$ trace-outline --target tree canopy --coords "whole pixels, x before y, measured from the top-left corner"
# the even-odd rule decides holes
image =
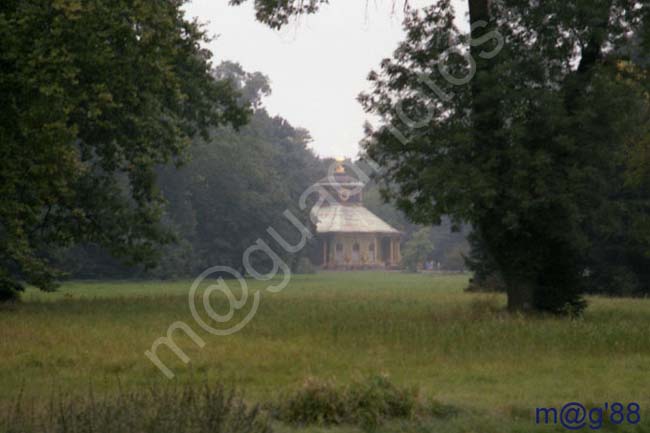
[[[257,19],[273,28],[278,29],[289,22],[292,17],[304,14],[311,14],[317,12],[321,4],[327,4],[329,0],[254,0],[254,6]],[[241,5],[248,0],[229,0],[230,5]]]
[[[410,13],[404,24],[408,35],[391,59],[384,60],[380,71],[369,74],[375,89],[360,98],[366,109],[383,117],[385,125],[375,130],[369,127],[365,150],[385,168],[384,178],[396,186],[391,197],[417,222],[435,221],[444,213],[471,223],[483,252],[504,280],[511,309],[532,309],[556,312],[579,310],[584,305],[578,293],[584,288],[584,277],[594,239],[591,230],[598,223],[601,230],[615,231],[630,213],[605,216],[612,208],[612,197],[624,189],[624,175],[631,149],[643,142],[649,121],[647,72],[622,54],[622,48],[632,43],[629,33],[644,31],[646,6],[637,2],[542,2],[507,1],[491,3],[489,28],[504,39],[502,51],[492,57],[491,52],[500,44],[496,37],[479,50],[475,39],[460,33],[454,25],[455,13],[449,1],[441,1],[423,11]],[[447,55],[450,46],[462,47],[472,57]],[[444,74],[454,77],[472,77],[471,85],[461,85]],[[427,83],[435,83],[447,99],[426,88]],[[646,197],[639,197],[637,211],[646,212]]]
[[[237,93],[227,80],[217,80],[211,75],[210,54],[199,45],[207,39],[199,25],[184,18],[181,1],[155,2],[140,0],[82,2],[75,0],[42,0],[32,1],[6,0],[0,6],[0,93],[3,104],[0,108],[0,196],[0,298],[12,298],[24,280],[45,290],[52,290],[57,272],[51,267],[44,251],[55,245],[63,246],[86,241],[98,242],[114,254],[139,262],[150,262],[155,256],[158,244],[170,238],[158,223],[162,210],[162,199],[155,186],[155,166],[172,161],[180,162],[196,133],[207,133],[210,126],[228,124],[240,127],[246,120],[250,110],[239,104]]]
[[[321,162],[307,146],[311,139],[307,131],[294,127],[286,120],[278,116],[271,117],[261,105],[261,97],[270,93],[270,84],[264,74],[244,72],[239,65],[225,62],[216,69],[217,75],[229,77],[249,104],[256,107],[249,124],[237,131],[230,127],[212,128],[207,139],[197,139],[191,150],[191,162],[179,171],[170,166],[162,170],[161,177],[161,189],[169,204],[167,214],[172,225],[186,246],[191,258],[189,267],[163,266],[159,269],[183,275],[194,274],[216,264],[242,269],[242,253],[260,238],[266,239],[270,245],[275,243],[269,239],[267,229],[271,227],[290,243],[301,236],[283,214],[285,210],[290,210],[307,228],[311,225],[308,214],[299,208],[299,197],[312,183],[326,174]],[[275,252],[283,256],[291,265],[298,257],[290,257],[279,247]],[[169,258],[178,247],[170,246],[167,252]]]
[[[210,127],[206,137],[196,136],[187,153],[187,162],[180,167],[169,164],[159,166],[156,170],[158,188],[165,202],[161,223],[174,238],[174,242],[161,248],[158,265],[151,269],[124,265],[114,260],[96,244],[90,243],[57,252],[57,262],[74,276],[87,278],[144,277],[168,278],[191,277],[214,265],[229,266],[242,271],[242,254],[260,238],[274,245],[267,231],[270,226],[291,244],[301,237],[297,230],[283,214],[288,209],[308,228],[311,224],[308,215],[299,208],[299,196],[313,183],[325,175],[325,165],[307,146],[311,139],[307,131],[294,127],[281,117],[268,115],[261,100],[272,91],[268,78],[259,72],[246,72],[237,63],[223,62],[214,69],[214,75],[221,79],[227,79],[240,96],[240,103],[253,108],[249,123],[237,130],[230,126]],[[291,266],[296,265],[299,255],[290,256],[278,247],[276,252]],[[265,266],[264,255],[252,257],[261,270]]]

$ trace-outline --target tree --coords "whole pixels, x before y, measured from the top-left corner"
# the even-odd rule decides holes
[[[493,4],[489,15],[506,44],[490,67],[477,68],[473,86],[456,86],[443,76],[449,70],[455,78],[471,76],[472,70],[464,60],[444,57],[449,42],[467,47],[471,41],[453,26],[454,14],[449,2],[444,1],[419,13],[414,11],[406,20],[407,39],[396,51],[393,59],[383,61],[381,72],[369,75],[375,91],[360,97],[366,109],[383,117],[384,126],[376,130],[369,129],[365,148],[369,156],[386,168],[385,179],[398,186],[392,197],[415,220],[424,224],[446,214],[471,223],[487,261],[495,266],[507,289],[509,309],[559,312],[579,310],[585,305],[580,297],[590,246],[589,226],[603,214],[617,179],[630,143],[638,143],[648,124],[648,101],[642,77],[629,70],[615,52],[630,30],[644,24],[634,2],[593,2],[558,4],[506,1]],[[428,119],[421,128],[409,128],[407,140],[393,132],[405,128],[405,119]],[[439,98],[432,92],[422,92],[423,78],[438,85],[451,98]],[[633,116],[627,115],[624,106],[635,108]]]
[[[192,162],[178,171],[167,168],[161,173],[160,186],[169,203],[167,214],[169,223],[178,234],[178,238],[186,241],[192,252],[191,268],[176,268],[175,272],[185,275],[200,272],[209,266],[220,265],[241,269],[243,252],[261,237],[271,246],[275,242],[268,238],[267,229],[272,226],[288,243],[297,244],[299,232],[283,214],[285,210],[290,210],[306,227],[310,227],[308,214],[298,208],[300,194],[322,175],[316,157],[307,147],[309,137],[302,130],[292,127],[285,119],[269,116],[264,109],[258,109],[251,118],[250,124],[236,132],[229,127],[212,130],[207,141],[198,140],[191,149]],[[275,252],[291,263],[294,259],[279,248]],[[179,247],[169,246],[168,251]],[[171,271],[172,267],[167,266],[165,271]]]
[[[406,242],[402,251],[402,264],[407,271],[414,272],[418,272],[418,266],[423,264],[429,257],[432,253],[434,247],[430,239],[431,237],[431,229],[428,227],[423,227],[414,233],[410,240]]]
[[[647,95],[641,75],[626,70],[619,48],[629,43],[630,35],[639,35],[641,51],[650,49],[650,4],[634,0],[549,1],[537,2],[518,0],[468,0],[471,35],[462,35],[454,26],[455,15],[449,1],[442,0],[420,13],[411,13],[406,20],[407,39],[396,51],[393,59],[383,60],[381,72],[369,74],[376,90],[360,98],[366,109],[384,118],[384,126],[375,131],[369,128],[365,152],[384,167],[386,186],[398,185],[391,195],[413,220],[424,223],[437,222],[443,213],[471,223],[488,261],[494,265],[506,285],[510,310],[577,311],[585,306],[581,298],[591,239],[588,228],[607,206],[611,186],[607,184],[625,163],[620,157],[636,146],[644,146],[648,139],[641,134],[647,126]],[[304,2],[255,0],[257,18],[277,28],[292,14],[315,12],[321,2],[309,2],[309,9],[299,8]],[[624,106],[639,107],[639,116],[626,117]],[[489,35],[500,35],[505,41],[504,49],[494,58],[499,41]],[[612,97],[619,110],[612,112],[604,95]],[[448,56],[449,46],[460,47],[460,55]],[[468,85],[456,85],[465,81],[454,77],[470,77]],[[469,51],[472,61],[469,65],[463,57]]]
[[[610,187],[607,203],[589,225],[588,230],[591,246],[587,260],[587,275],[588,291],[602,294],[636,296],[650,294],[650,226],[646,217],[650,211],[650,172],[647,157],[650,146],[650,124],[642,117],[647,115],[642,105],[627,105],[624,110],[634,119],[637,137],[631,143],[625,154],[618,156],[619,163],[618,168],[611,175],[608,183]],[[641,93],[650,94],[650,77],[647,69],[650,65],[648,51],[643,49],[640,37],[631,38],[629,47],[624,47],[619,55],[630,58],[620,66],[626,72],[616,77],[615,84],[625,79],[627,74],[632,74],[643,86]],[[615,90],[622,92],[626,90],[619,85]],[[605,95],[616,100],[618,95]],[[633,101],[633,98],[627,97],[626,101]]]
[[[58,272],[50,266],[46,251],[53,247],[92,241],[104,246],[113,254],[134,262],[153,263],[159,244],[170,240],[170,234],[159,225],[163,201],[155,186],[155,166],[172,161],[180,164],[193,136],[207,132],[209,126],[222,124],[243,125],[249,110],[237,104],[238,95],[227,81],[217,81],[211,76],[210,53],[199,46],[207,38],[197,23],[186,20],[181,9],[183,1],[152,2],[143,0],[81,2],[77,0],[40,0],[28,2],[9,0],[0,4],[0,93],[2,101],[0,123],[0,299],[14,298],[25,281],[46,290],[53,290]]]
[[[267,229],[271,227],[290,244],[298,244],[301,235],[283,213],[287,209],[307,227],[312,226],[307,213],[299,209],[299,197],[311,185],[326,174],[326,167],[307,146],[311,138],[305,130],[293,127],[283,118],[269,115],[263,107],[263,97],[271,92],[268,78],[258,72],[246,72],[237,63],[223,62],[214,69],[214,75],[220,79],[228,79],[239,95],[239,103],[254,108],[248,124],[236,130],[228,126],[210,128],[207,139],[197,136],[188,151],[187,162],[178,168],[171,164],[158,167],[156,171],[158,188],[165,201],[161,224],[174,235],[176,241],[160,248],[158,265],[151,269],[145,269],[141,266],[123,266],[97,245],[83,244],[57,254],[57,264],[74,277],[95,278],[170,278],[193,277],[214,265],[230,266],[242,271],[242,254],[261,237],[290,266],[298,265],[299,256],[307,252],[308,248],[295,254],[287,254],[268,233]],[[256,269],[264,269],[267,264],[263,253],[252,257]]]
[[[402,241],[405,246],[419,231],[426,227],[430,230],[429,240],[430,250],[428,258],[439,264],[441,269],[450,270],[461,270],[465,268],[464,257],[468,252],[469,248],[467,237],[471,230],[470,226],[461,226],[454,224],[446,217],[441,218],[440,224],[429,226],[424,226],[413,223],[392,202],[384,200],[381,196],[380,185],[371,180],[364,186],[364,205],[383,220],[403,232]],[[365,170],[370,172],[369,167]]]
[[[191,251],[190,267],[165,266],[164,271],[185,275],[200,272],[209,266],[226,265],[242,270],[242,253],[261,237],[270,245],[275,244],[266,231],[270,226],[290,243],[296,244],[301,235],[283,213],[288,209],[308,228],[311,224],[308,213],[299,209],[299,197],[311,184],[324,175],[318,159],[307,146],[311,139],[307,131],[292,126],[280,116],[270,117],[260,101],[272,91],[267,78],[259,72],[247,73],[236,63],[224,62],[215,69],[216,76],[229,79],[242,96],[242,102],[255,108],[249,124],[237,131],[229,127],[211,128],[207,140],[197,139],[191,150],[191,162],[179,171],[168,168],[162,169],[160,187],[169,204],[167,214],[169,222]],[[278,248],[275,252],[292,264],[298,260]],[[165,257],[170,258],[170,251],[178,251],[177,246],[170,246]],[[253,260],[264,261],[261,255],[253,256]],[[266,264],[258,263],[261,269]]]

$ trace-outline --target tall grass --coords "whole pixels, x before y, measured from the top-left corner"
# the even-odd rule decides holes
[[[249,408],[233,391],[226,391],[222,386],[206,386],[200,388],[188,386],[181,388],[176,387],[154,388],[146,390],[123,392],[113,395],[103,395],[96,397],[92,394],[84,397],[54,396],[46,403],[28,404],[19,397],[12,407],[5,409],[5,413],[0,413],[0,432],[11,433],[168,433],[271,433],[270,421],[257,405]]]
[[[294,276],[290,285],[279,294],[265,292],[263,283],[250,282],[250,291],[263,290],[260,308],[252,322],[239,333],[226,337],[210,336],[195,325],[187,304],[187,293],[192,281],[174,282],[70,283],[54,295],[29,292],[24,303],[0,310],[0,406],[12,405],[22,387],[27,398],[36,398],[54,387],[73,392],[92,384],[98,395],[112,395],[116,391],[105,383],[118,376],[127,391],[168,381],[144,355],[155,339],[165,334],[170,323],[183,319],[207,342],[201,349],[190,338],[179,336],[176,341],[192,360],[187,366],[163,347],[160,351],[161,359],[176,373],[175,383],[218,382],[241,389],[253,401],[267,401],[311,376],[345,385],[359,377],[387,372],[399,388],[419,387],[422,396],[462,409],[467,413],[511,414],[575,400],[590,404],[639,401],[643,410],[650,405],[648,370],[650,363],[650,299],[589,298],[590,306],[582,319],[569,320],[543,316],[527,317],[503,313],[504,296],[462,293],[468,277],[358,272]],[[460,431],[482,431],[458,421]],[[214,299],[214,309],[226,308],[223,300]]]

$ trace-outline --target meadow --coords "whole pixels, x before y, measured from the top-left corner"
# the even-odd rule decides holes
[[[380,374],[388,378],[396,386],[417,389],[419,398],[439,402],[460,415],[417,421],[395,421],[380,428],[386,431],[523,432],[556,430],[534,426],[530,415],[537,406],[559,406],[572,400],[596,407],[607,402],[639,402],[644,423],[621,431],[649,431],[645,416],[650,405],[650,300],[589,297],[589,307],[582,318],[572,320],[546,316],[527,317],[504,313],[505,296],[464,293],[469,276],[365,272],[345,273],[323,272],[314,275],[294,275],[289,286],[277,294],[264,291],[268,283],[249,281],[250,292],[263,292],[258,313],[241,331],[229,336],[215,336],[203,331],[191,316],[186,295],[193,281],[159,282],[68,282],[54,294],[28,290],[20,304],[0,307],[0,407],[9,407],[19,398],[36,402],[54,394],[108,394],[124,389],[158,386],[218,383],[238,389],[248,402],[276,401],[311,380],[342,385]],[[143,355],[173,322],[181,320],[191,326],[206,343],[202,349],[181,332],[174,339],[191,360],[187,365],[163,346],[159,349],[160,357],[176,376],[170,381]],[[304,426],[309,431],[345,432],[358,430],[358,426]],[[275,431],[291,431],[302,428],[276,422]],[[225,299],[213,299],[214,310],[224,311]],[[607,431],[620,431],[614,425]]]

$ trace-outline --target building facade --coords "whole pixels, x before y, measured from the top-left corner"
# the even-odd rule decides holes
[[[322,180],[317,184],[321,195],[320,205],[314,209],[317,225],[317,232],[320,243],[320,264],[325,269],[398,269],[401,260],[400,243],[401,233],[375,215],[363,206],[363,183],[346,174],[343,165],[339,164],[334,174]]]

